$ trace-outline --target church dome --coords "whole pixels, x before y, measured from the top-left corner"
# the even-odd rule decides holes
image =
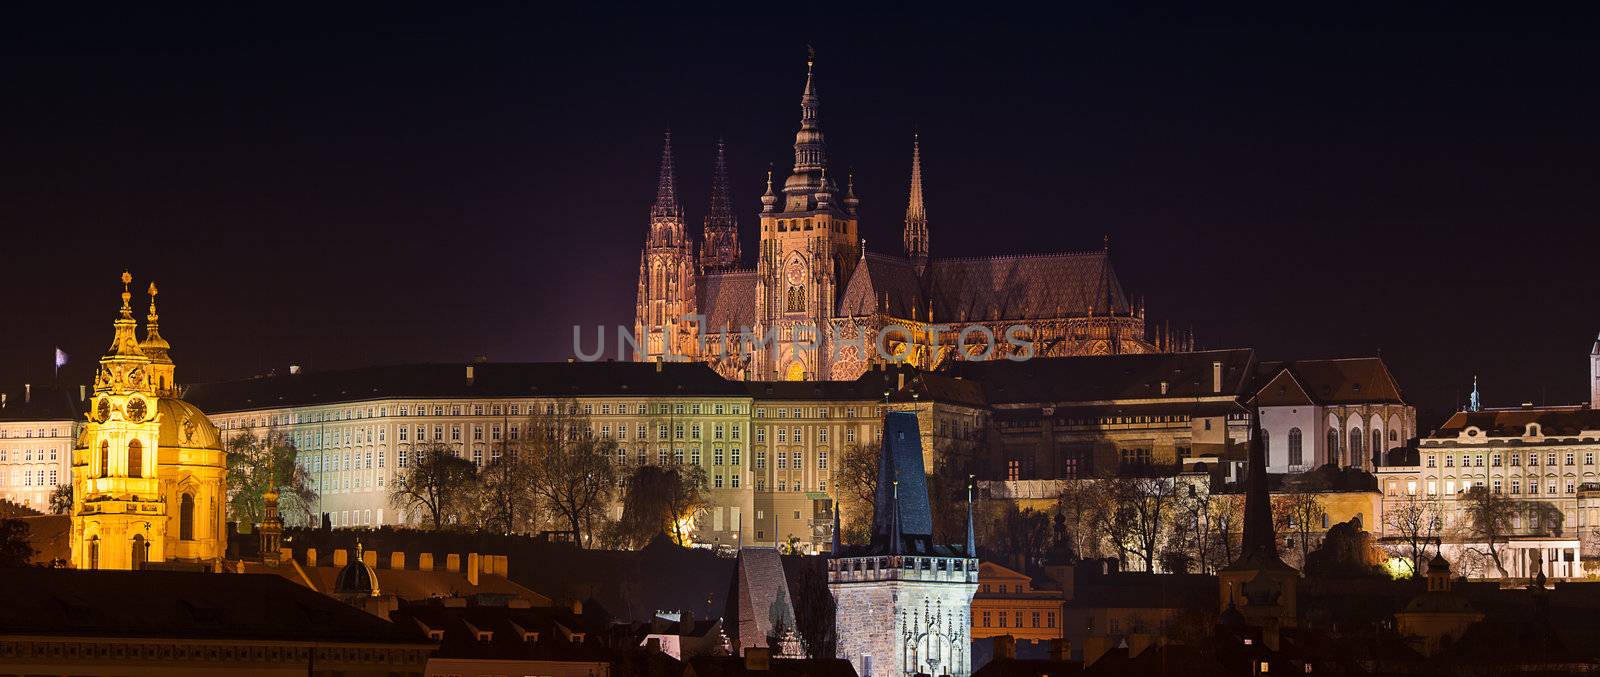
[[[158,401],[158,412],[162,416],[158,443],[162,448],[179,447],[195,449],[208,449],[220,451],[224,449],[220,433],[200,409],[180,399],[172,397],[161,397]]]
[[[358,542],[354,553],[354,557],[340,570],[335,579],[334,586],[334,593],[342,595],[379,596],[380,592],[376,571],[362,559],[363,551]]]

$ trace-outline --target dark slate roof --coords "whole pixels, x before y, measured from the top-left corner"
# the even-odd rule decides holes
[[[974,381],[938,372],[925,372],[906,365],[884,365],[868,369],[854,381],[829,381],[813,382],[791,381],[755,381],[744,383],[749,393],[755,400],[870,400],[896,402],[929,401],[954,403],[977,407],[985,406],[982,385]]]
[[[753,670],[748,668],[744,658],[728,656],[700,656],[689,659],[683,677],[856,677],[856,673],[850,661],[838,658],[801,659],[771,658],[767,670]]]
[[[915,308],[919,317],[926,318],[927,308],[923,285],[912,262],[907,258],[882,254],[868,253],[859,263],[839,298],[838,307],[840,316],[864,316],[881,312],[884,300],[888,302],[887,312],[892,316],[910,318]]]
[[[875,500],[871,549],[897,555],[890,550],[895,512],[898,508],[898,526],[902,548],[901,552],[915,554],[934,554],[931,508],[927,486],[917,416],[909,412],[890,412],[885,416]]]
[[[1284,362],[1262,362],[1260,368],[1261,373],[1267,380],[1285,370],[1290,372],[1308,396],[1318,403],[1326,405],[1363,403],[1404,403],[1400,388],[1382,359],[1377,357],[1303,360]],[[1263,393],[1270,398],[1278,393]]]
[[[442,658],[484,660],[525,660],[609,662],[614,656],[597,641],[573,642],[568,633],[585,631],[584,620],[566,607],[516,608],[486,605],[447,606],[436,601],[431,602],[403,605],[391,613],[391,618],[402,628],[421,634],[424,625],[431,630],[444,632],[444,637],[433,656]],[[493,633],[488,641],[480,641],[473,629]],[[539,633],[537,641],[524,641],[522,631]]]
[[[735,333],[744,330],[753,331],[755,324],[757,273],[753,270],[732,271],[706,274],[697,280],[698,307],[705,317],[707,330],[716,332],[725,327]]]
[[[1239,397],[1246,394],[1254,363],[1254,352],[1250,348],[1193,352],[1038,358],[1026,361],[997,360],[953,363],[948,370],[949,374],[981,382],[985,399],[991,404],[1055,404],[1077,402],[1102,402],[1127,399],[1170,399],[1175,401],[1203,397]],[[1214,361],[1222,361],[1223,373],[1221,393],[1212,393],[1212,366]],[[1163,381],[1169,385],[1166,395],[1161,394],[1160,385]]]
[[[937,318],[947,318],[958,321],[993,319],[1043,319],[1086,315],[1091,310],[1100,314],[1129,314],[1130,306],[1112,267],[1108,251],[953,259],[934,259],[929,263],[928,275]]]
[[[21,385],[2,391],[6,394],[4,407],[0,407],[0,421],[24,421],[79,420],[87,409],[87,405],[79,401],[73,388],[33,384],[29,395],[26,387]]]
[[[1524,434],[1529,423],[1538,423],[1544,436],[1574,435],[1585,430],[1600,430],[1600,410],[1576,407],[1531,407],[1516,409],[1499,409],[1474,412],[1456,412],[1434,433],[1434,437],[1454,437],[1468,427],[1477,427],[1490,436],[1509,436],[1520,437]]]
[[[930,300],[934,319],[941,321],[1019,320],[1085,316],[1091,313],[1129,314],[1131,308],[1105,250],[1092,252],[946,259],[931,259],[924,275],[919,277],[911,260],[901,256],[867,253],[840,295],[838,312],[846,317],[879,313],[887,300],[889,315],[900,317],[926,319]]]
[[[1157,574],[1126,572],[1081,576],[1068,605],[1080,608],[1141,608],[1154,609],[1191,608],[1214,609],[1219,605],[1219,588],[1216,576],[1195,574]]]
[[[448,397],[471,398],[510,397],[569,397],[599,395],[634,396],[665,396],[690,394],[702,396],[744,395],[744,385],[724,380],[704,363],[584,362],[553,362],[545,363],[474,363],[474,380],[468,383],[465,364],[429,364],[382,366],[276,375],[235,381],[198,384],[189,387],[183,399],[211,414],[271,407],[296,406],[401,397]]]
[[[154,571],[84,571],[64,569],[26,568],[8,570],[0,579],[0,634],[90,637],[133,637],[394,644],[427,647],[430,643],[412,633],[358,609],[275,576]]]
[[[768,638],[774,634],[774,611],[783,614],[784,623],[793,623],[794,611],[784,566],[777,549],[748,547],[740,550],[735,572],[731,578],[729,592],[726,601],[724,630],[735,647],[743,648],[769,646]]]

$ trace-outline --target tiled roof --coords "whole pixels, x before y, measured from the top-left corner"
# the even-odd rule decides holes
[[[318,642],[323,643],[374,643],[425,647],[429,644],[420,637],[358,609],[275,576],[154,571],[88,571],[40,568],[9,569],[0,579],[0,634],[93,637],[139,637]]]
[[[26,386],[5,389],[4,406],[0,406],[0,422],[19,421],[80,420],[88,405],[80,402],[72,388],[32,384],[30,395]]]
[[[794,613],[786,573],[779,553],[773,548],[746,547],[740,550],[727,601],[725,630],[734,646],[740,648],[768,646],[768,639],[774,632],[774,613],[781,613],[793,624]]]
[[[586,631],[585,622],[568,608],[518,608],[482,605],[451,606],[433,602],[402,605],[390,614],[397,626],[421,632],[422,626],[445,634],[434,657],[454,659],[542,661],[608,662],[614,657],[596,641],[573,642],[569,633]],[[523,631],[538,633],[536,641],[524,640]],[[492,633],[487,640],[480,640],[478,632]]]
[[[555,362],[547,363],[487,363],[471,365],[475,376],[469,384],[465,364],[427,364],[383,366],[277,375],[235,381],[197,384],[188,388],[183,399],[210,414],[275,407],[284,407],[402,397],[446,397],[469,398],[510,397],[571,397],[597,395],[634,396],[708,395],[745,395],[744,385],[724,380],[704,363],[660,363],[622,362]]]
[[[1262,362],[1260,369],[1263,375],[1270,378],[1282,370],[1290,371],[1309,396],[1320,404],[1405,403],[1399,387],[1381,358],[1375,357],[1291,361],[1287,362]]]
[[[1102,402],[1131,399],[1187,399],[1199,397],[1238,396],[1245,394],[1254,360],[1254,353],[1249,348],[1195,352],[1037,358],[1022,362],[999,360],[953,363],[948,372],[982,383],[986,401],[994,405],[1039,403]],[[1213,362],[1222,362],[1222,380],[1220,393],[1213,393]],[[1168,391],[1163,395],[1160,388],[1164,381]]]
[[[839,315],[848,317],[870,315],[881,311],[884,299],[888,302],[888,313],[896,317],[910,318],[914,308],[921,309],[916,313],[925,320],[927,309],[921,282],[911,261],[903,257],[872,253],[868,253],[856,268],[839,299]]]
[[[1042,319],[1086,315],[1091,309],[1098,314],[1127,314],[1130,307],[1113,269],[1108,252],[1096,252],[953,259],[935,259],[929,262],[928,277],[934,303],[934,317],[960,321],[995,319]]]
[[[733,656],[700,656],[689,659],[683,677],[856,677],[856,671],[850,661],[838,658],[797,659],[785,658],[771,658],[765,670],[757,670],[749,668],[744,658]]]
[[[753,331],[755,323],[757,275],[754,269],[705,274],[697,282],[696,289],[699,295],[698,308],[706,316],[706,330],[716,332],[725,327],[735,333],[744,330]]]
[[[931,506],[927,487],[918,421],[914,412],[889,412],[884,420],[877,486],[874,504],[872,547],[876,551],[890,547],[896,509],[898,509],[898,528],[903,552],[913,554],[933,554]]]
[[[1486,410],[1477,412],[1457,412],[1434,433],[1433,437],[1454,437],[1468,427],[1477,427],[1490,436],[1523,436],[1529,423],[1538,423],[1543,436],[1575,435],[1582,431],[1600,431],[1600,410],[1578,407],[1529,407],[1531,408]]]

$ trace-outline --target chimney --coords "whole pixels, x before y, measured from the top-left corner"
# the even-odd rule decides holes
[[[469,584],[476,587],[479,583],[480,567],[480,556],[476,553],[469,553],[466,558],[467,562],[466,577]]]
[[[297,364],[290,364],[289,367],[289,375],[299,375],[301,372],[301,366]]]
[[[1003,635],[995,638],[993,652],[994,659],[1015,659],[1016,655],[1016,641],[1014,636],[1008,635]]]
[[[1169,381],[1160,381],[1160,395],[1167,395],[1169,388]]]
[[[905,375],[903,371],[899,371],[897,374],[897,390],[903,390],[905,386]]]
[[[24,402],[26,404],[31,403],[31,384],[25,384],[25,388],[24,393],[25,397]]]
[[[656,637],[649,637],[646,642],[645,648],[648,653],[660,653],[661,651],[660,638]]]
[[[78,389],[79,391],[80,402],[86,401],[86,386],[81,384],[80,384]]]
[[[293,557],[293,552],[292,548],[282,547],[279,552],[279,562],[282,563],[291,561]]]
[[[341,548],[334,550],[333,557],[333,566],[338,567],[342,567],[348,565],[348,552]]]
[[[1222,361],[1212,361],[1212,372],[1213,380],[1212,387],[1213,393],[1221,393],[1222,389]]]
[[[1062,638],[1056,638],[1051,640],[1050,645],[1050,659],[1056,661],[1065,661],[1070,660],[1071,652],[1071,643],[1070,639]]]
[[[434,555],[430,552],[423,552],[418,554],[418,570],[425,571],[430,571],[434,570]]]
[[[308,568],[317,566],[317,551],[314,547],[306,549],[306,565]]]
[[[571,611],[574,615],[580,616],[584,613],[582,600],[573,599],[570,605]]]
[[[508,577],[508,556],[504,555],[496,555],[496,574],[503,577]]]
[[[449,553],[446,557],[446,570],[453,573],[457,573],[461,572],[461,558],[460,554],[454,553]]]
[[[695,619],[693,612],[689,610],[683,610],[680,614],[680,627],[679,634],[683,636],[692,636]]]
[[[655,358],[655,371],[660,374],[663,370],[663,359],[659,356]]]
[[[401,570],[405,569],[405,553],[402,551],[396,551],[391,553],[390,562],[390,569],[397,570]]]
[[[770,668],[770,647],[759,647],[753,646],[745,649],[744,660],[746,671],[768,671]]]
[[[4,408],[7,404],[7,393],[0,393],[0,408]]]
[[[376,568],[377,562],[377,552],[374,550],[364,550],[362,556],[362,561],[369,566]]]
[[[475,380],[475,365],[466,365],[466,382],[469,386],[474,384]]]

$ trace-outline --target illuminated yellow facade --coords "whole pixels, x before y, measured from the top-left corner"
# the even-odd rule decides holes
[[[110,350],[100,361],[89,413],[73,451],[72,566],[82,569],[138,569],[148,562],[176,561],[212,564],[221,558],[226,546],[224,524],[226,461],[219,433],[200,410],[178,398],[169,344],[160,336],[155,305],[156,286],[149,286],[151,301],[145,340],[139,341],[128,288],[132,275],[123,273],[122,303]]]

